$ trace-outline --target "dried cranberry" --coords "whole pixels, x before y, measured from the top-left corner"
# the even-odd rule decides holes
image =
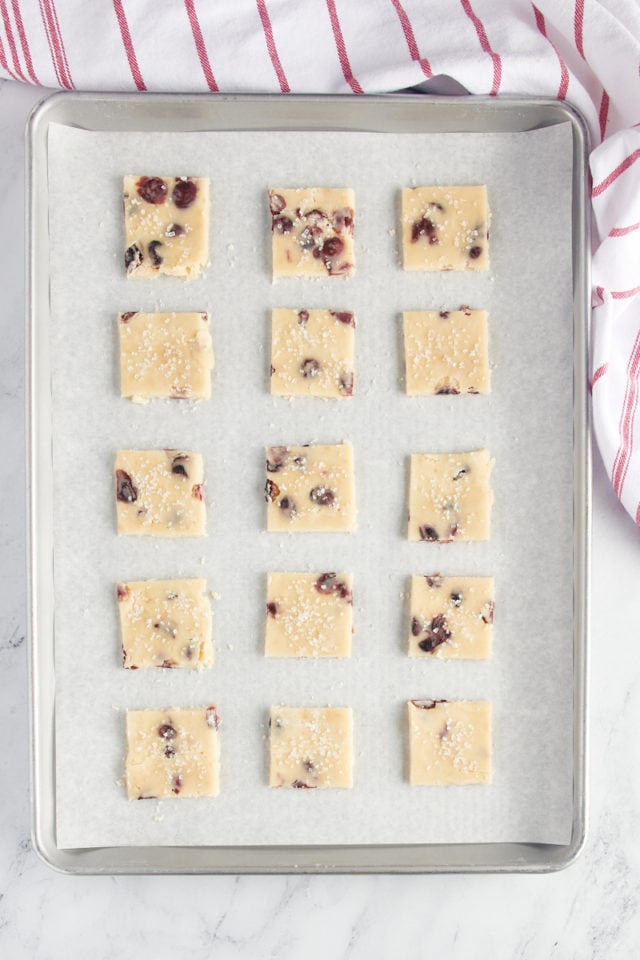
[[[324,595],[337,593],[340,599],[345,599],[351,601],[351,592],[344,581],[339,581],[335,572],[328,572],[320,575],[314,584],[315,589]]]
[[[335,492],[323,484],[312,489],[309,494],[310,501],[322,506],[332,506],[335,501]]]
[[[288,452],[288,448],[285,446],[276,446],[267,449],[267,453],[266,466],[267,472],[274,473],[279,472],[284,466]]]
[[[117,468],[116,473],[116,480],[117,500],[124,503],[132,503],[136,501],[138,496],[138,491],[129,474],[123,470]]]
[[[455,537],[458,531],[458,525],[459,524],[455,523],[449,527],[449,533],[450,537]]]
[[[450,316],[450,312],[448,311],[440,311],[439,315],[442,319],[446,319]]]
[[[348,207],[344,207],[337,210],[333,213],[332,222],[334,230],[338,233],[342,232],[343,229],[352,230],[354,218],[354,212],[352,208]]]
[[[192,488],[192,496],[199,501],[202,502],[204,498],[203,491],[203,484],[195,484]]]
[[[426,582],[430,588],[438,588],[442,586],[443,580],[442,576],[439,573],[431,576],[425,576]]]
[[[485,624],[490,624],[494,622],[494,601],[488,601],[486,605],[486,613],[483,612],[481,618]]]
[[[355,322],[354,313],[347,311],[330,311],[332,315],[340,322],[355,328]]]
[[[278,214],[282,212],[286,206],[286,202],[283,196],[277,193],[269,193],[269,203],[272,214]]]
[[[425,525],[419,526],[419,536],[422,541],[438,541],[438,534],[435,528],[431,526]]]
[[[306,456],[299,455],[293,458],[292,463],[297,469],[304,470],[307,464]]]
[[[293,224],[290,218],[283,216],[279,216],[272,219],[272,231],[281,234],[285,234],[290,233],[293,227]]]
[[[294,780],[291,785],[293,788],[302,789],[315,789],[312,785],[306,783],[300,780]]]
[[[136,311],[131,311],[120,314],[120,320],[124,323],[128,323],[131,318],[136,315]]]
[[[460,311],[463,312],[465,316],[470,316],[471,314],[471,309],[469,305],[461,305],[460,307]]]
[[[420,237],[424,236],[428,238],[430,244],[434,244],[438,242],[436,226],[430,218],[423,217],[419,220],[414,222],[412,226],[411,237],[412,244],[417,242]]]
[[[279,610],[279,606],[277,602],[271,601],[266,604],[266,608],[268,615],[275,619],[277,615]]]
[[[428,710],[433,709],[437,706],[438,703],[447,703],[446,699],[442,699],[434,700],[431,699],[427,700],[412,700],[410,701],[416,708]]]
[[[329,237],[323,244],[321,250],[321,255],[324,260],[333,258],[342,253],[344,249],[344,241],[338,237]]]
[[[160,631],[164,633],[168,636],[174,638],[177,636],[178,631],[176,626],[174,622],[168,621],[157,621],[153,623],[153,628]]]
[[[482,247],[478,246],[473,246],[469,251],[469,256],[471,259],[475,259],[479,258],[482,252]]]
[[[309,312],[306,310],[299,310],[298,313],[298,323],[303,326],[308,322],[309,318]]]
[[[182,779],[179,775],[175,775],[173,782],[173,793],[177,795],[181,792],[181,790],[183,783]]]
[[[176,738],[177,732],[173,725],[168,723],[166,723],[161,725],[158,729],[158,735],[163,739],[168,740],[172,740]]]
[[[413,617],[411,623],[411,632],[413,636],[419,636],[423,629],[422,624],[416,617]]]
[[[460,607],[462,604],[462,592],[452,592],[450,595],[450,599],[451,603],[454,607]]]
[[[137,184],[137,192],[146,203],[157,205],[162,204],[166,201],[167,187],[163,179],[158,177],[141,177]]]
[[[451,633],[448,628],[446,618],[442,613],[433,618],[425,638],[418,643],[419,648],[425,652],[431,652],[451,637]]]
[[[305,758],[302,762],[303,766],[307,772],[311,773],[315,771],[315,765],[311,759]]]
[[[294,502],[291,498],[287,497],[283,497],[279,504],[279,509],[287,513],[292,520],[296,516],[297,512],[296,507]]]
[[[117,586],[117,597],[118,601],[122,601],[129,596],[129,589],[126,584],[118,583]]]
[[[212,728],[218,730],[220,723],[220,718],[217,713],[217,709],[216,705],[211,705],[206,708],[206,721],[208,726]]]
[[[353,371],[343,371],[340,376],[339,381],[339,388],[341,393],[346,396],[352,396],[354,387],[354,375]]]
[[[320,362],[312,358],[306,358],[301,365],[300,370],[301,375],[305,378],[314,378],[319,375],[321,368]]]
[[[198,188],[195,182],[189,179],[177,179],[173,188],[172,195],[172,199],[176,207],[180,209],[185,209],[191,206],[195,200],[198,192]]]
[[[154,240],[149,243],[148,247],[151,260],[153,266],[158,267],[162,264],[163,258],[157,252],[157,248],[163,245],[161,241]]]
[[[138,246],[134,244],[126,249],[124,259],[126,270],[130,272],[139,267],[144,258],[142,252]]]
[[[455,474],[452,479],[456,481],[460,479],[471,471],[469,466],[463,466]]]
[[[172,743],[167,743],[164,749],[164,756],[168,758],[175,756],[176,750]]]
[[[165,236],[168,238],[172,238],[184,235],[186,230],[179,224],[174,224],[168,225],[165,231]]]
[[[272,502],[278,497],[280,493],[280,489],[276,483],[271,480],[272,479],[267,478],[265,486],[265,500],[268,502]]]
[[[171,470],[172,474],[183,476],[188,479],[188,473],[185,465],[189,462],[189,456],[185,454],[179,454],[173,458],[171,465]]]
[[[310,227],[305,227],[299,235],[298,240],[299,245],[304,249],[308,250],[316,247],[316,239],[312,230]]]
[[[448,385],[443,385],[436,390],[436,395],[459,395],[459,390],[452,386]]]

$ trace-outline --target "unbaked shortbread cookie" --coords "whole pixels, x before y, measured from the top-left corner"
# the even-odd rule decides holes
[[[486,659],[490,658],[494,615],[494,580],[489,577],[444,577],[437,574],[424,576],[413,576],[411,582],[409,656],[432,656],[449,659]]]
[[[287,189],[275,188],[267,191],[272,221],[272,256],[274,277],[295,276],[352,276],[355,272],[355,258],[353,240],[355,213],[354,191],[347,188],[319,188]]]
[[[211,395],[211,374],[214,358],[207,314],[202,312],[186,313],[157,313],[127,312],[119,315],[120,368],[121,372],[121,396],[138,400],[163,397],[175,399],[208,399]]]
[[[270,786],[292,788],[311,788],[352,787],[352,712],[350,708],[284,707],[272,707],[270,714]]]
[[[410,477],[408,538],[412,540],[445,542],[458,541],[481,541],[490,539],[490,517],[493,495],[489,482],[492,463],[487,449],[465,453],[447,454],[415,454],[411,456]]]
[[[332,572],[318,573],[293,573],[269,572],[267,587],[265,655],[273,657],[349,657],[351,653],[352,627],[352,575]]]
[[[490,217],[486,186],[426,186],[402,189],[402,244],[404,269],[429,271],[460,270],[485,271],[489,265],[489,246],[488,242]]]
[[[490,375],[488,356],[487,312],[466,307],[455,311],[412,311],[403,313],[406,383],[406,392],[411,395],[485,394],[490,392]]]
[[[204,472],[202,454],[191,451],[167,450],[122,450],[117,453],[115,468],[115,485],[118,534],[123,535],[145,535],[165,537],[202,536],[206,533],[206,511],[203,489]]]
[[[410,783],[416,785],[449,785],[486,784],[491,782],[491,702],[482,701],[411,700],[408,704],[410,759]]]
[[[351,397],[354,391],[354,343],[355,321],[353,313],[347,311],[274,309],[272,316],[271,394],[285,396],[316,396],[334,398]]]
[[[127,670],[151,667],[199,669],[212,666],[213,654],[211,638],[211,608],[206,594],[207,586],[206,579],[186,579],[133,581],[117,583],[117,596],[120,619],[123,665]]]
[[[196,278],[208,261],[209,209],[209,180],[205,178],[187,177],[128,176],[123,180],[125,232],[125,266],[128,277],[150,279],[163,274],[189,279]]]
[[[281,532],[350,532],[355,530],[356,517],[353,454],[351,444],[343,443],[334,445],[277,446],[266,449],[266,471],[265,498],[267,502],[267,530]]]
[[[127,711],[127,731],[128,751],[126,761],[126,785],[129,799],[155,799],[177,797],[217,796],[219,792],[219,750],[218,733],[219,719],[216,708],[213,704],[207,707],[179,709]]]

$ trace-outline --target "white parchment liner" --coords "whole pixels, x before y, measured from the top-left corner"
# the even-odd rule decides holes
[[[570,837],[572,810],[572,448],[571,128],[566,124],[523,134],[207,133],[93,133],[52,125],[49,142],[55,523],[57,836],[60,847],[123,845],[520,841],[565,843]],[[210,176],[213,185],[211,266],[196,282],[126,280],[122,264],[121,178],[124,173]],[[215,703],[221,716],[222,788],[218,799],[128,802],[122,785],[125,709]],[[211,671],[122,671],[114,583],[121,579],[206,575],[213,592],[216,663]],[[212,400],[198,405],[167,401],[140,406],[119,398],[116,313],[133,310],[210,310],[216,358]],[[356,535],[275,535],[264,532],[263,445],[344,440],[354,443],[359,527]],[[198,448],[205,456],[210,531],[206,539],[117,538],[111,473],[117,448]],[[299,185],[352,186],[357,196],[357,277],[271,282],[266,187]],[[397,226],[399,188],[405,184],[487,183],[492,214],[490,273],[409,274],[400,269]],[[353,657],[348,661],[267,660],[263,655],[265,574],[270,569],[349,570],[355,574]],[[482,448],[495,457],[493,533],[489,544],[410,544],[405,537],[408,454]],[[356,395],[351,402],[273,398],[268,394],[269,312],[273,306],[356,310]],[[464,303],[490,310],[491,396],[412,398],[403,395],[401,309],[455,308]],[[494,782],[486,787],[419,788],[408,785],[405,704],[409,698],[489,698],[494,704]],[[496,576],[495,654],[489,663],[407,658],[407,581],[411,574],[436,572]],[[271,703],[353,706],[356,784],[352,790],[285,791],[267,787],[267,713]]]

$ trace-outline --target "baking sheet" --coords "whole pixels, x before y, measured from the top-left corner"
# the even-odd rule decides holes
[[[51,125],[49,159],[55,514],[57,839],[60,847],[136,844],[405,843],[515,841],[567,843],[572,824],[572,442],[571,129],[569,123],[524,134],[201,133],[191,134],[92,133]],[[123,172],[209,175],[213,187],[212,262],[206,277],[192,283],[127,281],[121,270],[120,182]],[[129,804],[122,786],[125,708],[191,705],[216,701],[222,718],[222,792],[218,799]],[[211,672],[121,671],[113,585],[118,579],[206,575],[214,592],[216,664]],[[118,398],[116,313],[128,309],[209,309],[217,360],[212,401],[195,406],[164,402],[138,407]],[[202,450],[207,468],[209,536],[204,540],[160,541],[115,536],[111,478],[115,449],[176,446]],[[358,534],[278,536],[264,532],[264,444],[342,441],[354,442],[359,520]],[[445,182],[487,182],[492,208],[492,269],[488,275],[406,274],[399,268],[396,205],[400,185]],[[356,189],[358,274],[353,280],[270,280],[266,187],[304,184],[350,185]],[[354,571],[354,656],[348,661],[269,661],[262,656],[265,572],[269,569],[341,569]],[[357,311],[357,395],[348,403],[270,398],[268,387],[270,307],[324,306]],[[487,445],[495,459],[493,533],[490,544],[409,544],[404,537],[409,453],[471,449]],[[401,309],[457,307],[461,302],[489,309],[494,392],[488,397],[408,398],[402,393]],[[406,783],[405,701],[417,697],[488,698],[494,702],[494,783],[489,787],[415,788]],[[408,660],[406,594],[410,574],[437,572],[496,576],[495,656],[487,663]],[[355,785],[352,791],[280,791],[267,788],[267,713],[270,703],[351,705],[354,709]]]

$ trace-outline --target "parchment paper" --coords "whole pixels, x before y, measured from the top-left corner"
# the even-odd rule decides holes
[[[568,843],[572,818],[572,436],[571,129],[567,124],[524,134],[208,133],[94,133],[53,125],[49,137],[55,527],[57,836],[60,847],[123,845],[515,841]],[[126,280],[122,265],[121,177],[125,174],[208,175],[213,183],[211,263],[205,277],[194,282]],[[128,802],[123,787],[125,709],[214,703],[218,704],[222,756],[221,795],[214,799]],[[213,592],[216,663],[211,671],[122,671],[114,587],[117,580],[206,575]],[[141,407],[119,397],[116,313],[133,310],[210,310],[216,358],[212,400],[196,405],[162,400]],[[344,441],[354,443],[359,527],[356,535],[277,535],[265,533],[263,446],[267,444]],[[115,451],[119,448],[198,448],[205,457],[209,531],[206,539],[167,540],[116,537],[112,474]],[[407,185],[486,182],[492,207],[491,270],[486,274],[410,274],[399,267],[398,188]],[[271,280],[266,187],[351,185],[357,197],[357,275],[354,279]],[[348,660],[268,660],[263,655],[265,583],[267,570],[351,570],[355,576],[353,657]],[[270,310],[272,306],[356,310],[356,395],[351,402],[273,398],[268,393]],[[485,446],[495,459],[492,541],[446,545],[408,543],[405,532],[409,454],[469,450]],[[400,313],[403,309],[456,308],[463,303],[490,310],[491,396],[414,398],[404,395]],[[488,698],[494,703],[494,781],[490,787],[412,787],[407,783],[406,701],[411,698]],[[409,575],[434,572],[496,576],[494,656],[489,662],[410,660],[406,655]],[[267,787],[267,714],[270,704],[353,706],[356,784],[352,790],[285,791]]]

